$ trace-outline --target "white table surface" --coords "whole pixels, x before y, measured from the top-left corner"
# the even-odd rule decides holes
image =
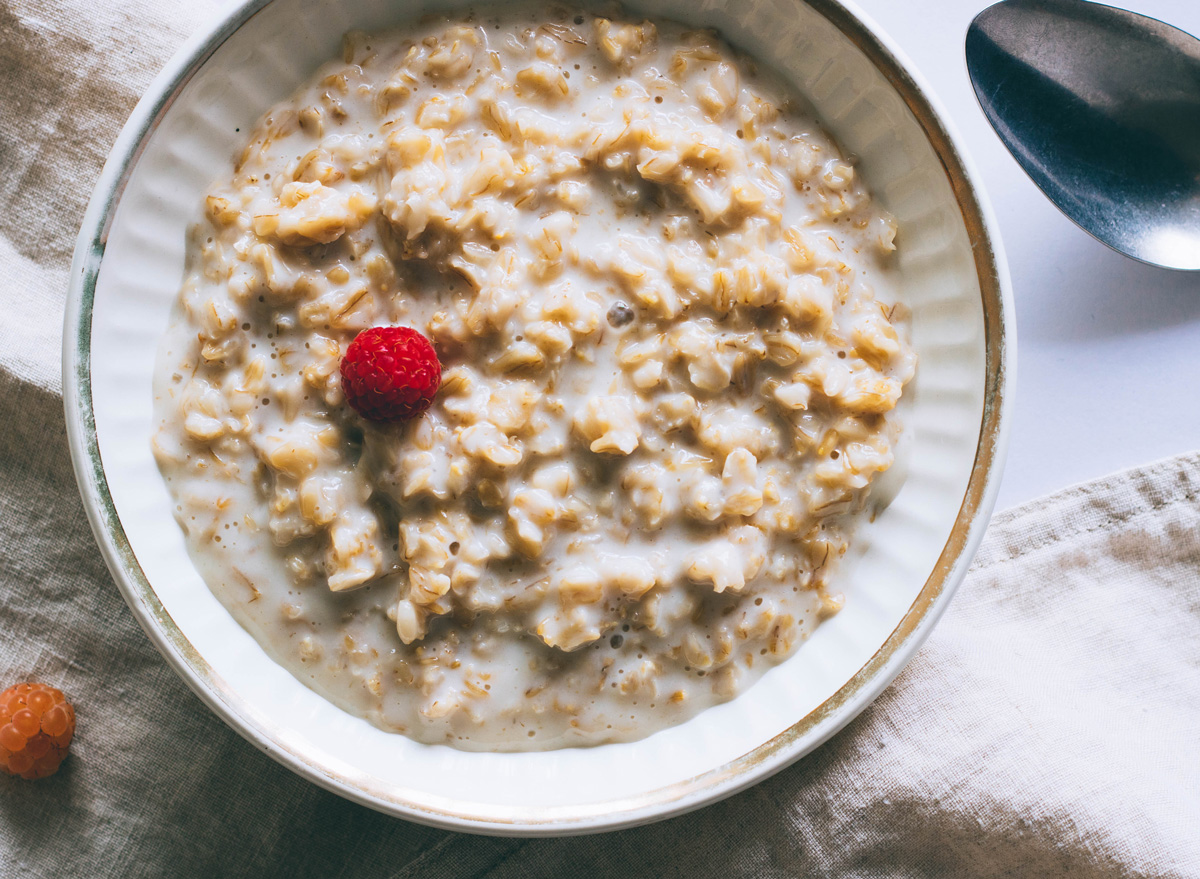
[[[977,105],[966,74],[963,41],[970,20],[989,0],[856,0],[861,9],[891,35],[931,85],[963,139],[996,212],[1013,280],[1018,340],[1016,395],[1007,464],[996,509],[1001,509],[1069,485],[1200,447],[1200,273],[1178,273],[1145,266],[1112,252],[1073,225],[1031,183],[994,134]],[[1161,19],[1200,36],[1200,3],[1195,0],[1107,0],[1113,4]]]

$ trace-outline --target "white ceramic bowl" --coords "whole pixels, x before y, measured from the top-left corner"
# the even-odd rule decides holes
[[[904,471],[891,506],[859,535],[865,552],[842,571],[848,603],[786,661],[733,701],[639,742],[537,753],[486,754],[423,745],[381,731],[325,702],[271,660],[215,599],[195,572],[149,447],[154,355],[183,275],[185,227],[198,218],[204,190],[221,175],[259,114],[290,93],[322,62],[336,55],[343,31],[393,26],[419,12],[467,5],[453,0],[418,4],[384,0],[247,0],[185,45],[141,100],[112,151],[87,211],[75,255],[63,349],[66,417],[77,478],[99,545],[133,613],[173,667],[214,711],[258,748],[318,784],[369,806],[424,823],[477,832],[534,835],[578,833],[643,823],[700,806],[752,784],[807,753],[849,721],[896,675],[928,634],[965,572],[986,524],[999,480],[1013,362],[1012,308],[995,223],[954,136],[931,96],[889,40],[852,8],[832,0],[638,0],[638,11],[720,29],[729,41],[774,65],[810,98],[828,129],[860,161],[867,183],[900,222],[900,269],[921,366],[910,391]]]

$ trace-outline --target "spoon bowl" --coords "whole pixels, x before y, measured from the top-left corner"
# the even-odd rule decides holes
[[[972,86],[989,123],[1031,179],[1071,220],[1103,243],[1140,261],[1173,269],[1200,270],[1200,40],[1157,19],[1083,0],[1004,0],[982,11],[970,25],[966,39],[966,59]]]

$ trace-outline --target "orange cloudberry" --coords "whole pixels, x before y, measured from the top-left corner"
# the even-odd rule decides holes
[[[0,696],[0,770],[27,779],[41,778],[54,774],[66,755],[75,731],[75,711],[59,689],[38,683],[21,683],[7,689]]]

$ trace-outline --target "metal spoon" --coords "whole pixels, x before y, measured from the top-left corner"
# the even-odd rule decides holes
[[[1155,19],[1083,0],[1003,0],[978,14],[966,33],[966,60],[971,81],[981,107],[1002,141],[1039,188],[1075,223],[1109,247],[1141,261],[1174,269],[1200,270],[1200,40]]]

